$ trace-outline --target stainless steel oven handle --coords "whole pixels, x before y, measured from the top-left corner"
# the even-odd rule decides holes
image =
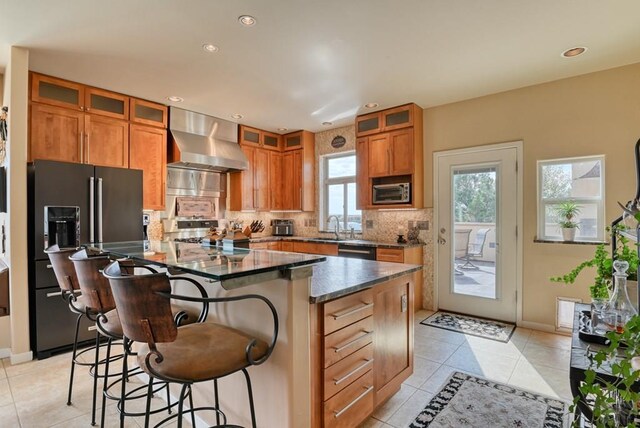
[[[94,196],[95,188],[95,182],[94,177],[90,177],[89,182],[89,224],[90,232],[89,239],[91,243],[95,242],[95,224],[94,220],[95,214],[95,194]]]
[[[97,209],[98,231],[98,243],[103,243],[103,179],[98,177],[98,202]]]
[[[364,254],[368,255],[371,254],[371,251],[363,250],[342,249],[341,249],[339,247],[338,252],[341,253],[349,253],[360,254]]]

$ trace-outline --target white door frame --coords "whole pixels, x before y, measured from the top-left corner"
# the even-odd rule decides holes
[[[440,229],[437,206],[438,194],[439,161],[441,157],[454,155],[469,154],[502,149],[516,148],[517,169],[516,173],[517,179],[517,212],[516,221],[518,234],[517,235],[516,280],[516,324],[521,326],[522,320],[523,294],[522,290],[523,262],[523,149],[523,141],[516,141],[443,151],[433,152],[433,216],[434,226],[432,230],[434,246],[434,281],[433,285],[434,293],[434,310],[437,310],[439,305],[438,292],[438,257],[437,234]]]

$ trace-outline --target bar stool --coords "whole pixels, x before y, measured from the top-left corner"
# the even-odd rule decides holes
[[[78,250],[76,248],[66,249],[60,249],[57,244],[46,249],[45,252],[49,258],[57,280],[62,292],[62,298],[68,303],[69,309],[72,313],[77,314],[71,361],[71,366],[68,390],[67,401],[69,407],[72,403],[72,394],[75,369],[75,365],[86,366],[92,366],[94,363],[86,363],[77,360],[79,356],[94,349],[94,346],[85,349],[78,353],[77,349],[78,341],[78,334],[82,317],[88,315],[85,296],[75,295],[79,290],[78,280],[73,263],[69,260],[69,256]]]
[[[124,332],[127,337],[141,344],[137,359],[140,366],[150,377],[148,386],[147,409],[149,409],[153,378],[182,384],[177,414],[167,417],[156,426],[161,425],[173,418],[177,418],[177,426],[182,428],[183,413],[190,413],[192,423],[195,427],[195,411],[215,411],[218,426],[222,415],[223,425],[227,424],[226,415],[220,410],[217,389],[217,379],[239,371],[243,372],[246,382],[253,428],[257,428],[251,383],[247,367],[264,363],[273,352],[278,334],[278,317],[274,305],[261,295],[248,295],[214,298],[202,298],[182,296],[172,294],[168,275],[162,274],[136,275],[125,275],[118,262],[114,262],[102,271],[109,280]],[[269,344],[241,331],[224,325],[206,322],[177,327],[172,321],[170,299],[198,302],[220,303],[253,299],[261,301],[267,305],[272,314],[274,330]],[[191,388],[193,383],[214,380],[215,407],[210,406],[194,408]],[[189,410],[184,412],[184,401],[189,398]],[[145,419],[145,428],[149,423],[148,415]]]

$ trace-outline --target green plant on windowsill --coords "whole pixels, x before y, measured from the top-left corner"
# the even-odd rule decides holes
[[[590,267],[596,268],[596,275],[590,288],[590,294],[592,299],[608,299],[609,294],[613,287],[613,259],[627,261],[629,264],[628,275],[629,273],[629,280],[637,280],[638,260],[638,254],[636,250],[629,247],[629,240],[617,232],[624,227],[616,227],[615,230],[617,234],[617,245],[613,257],[609,256],[604,244],[599,244],[596,248],[594,257],[582,263],[565,275],[549,278],[554,282],[561,282],[565,284],[573,284],[583,270]]]
[[[573,220],[578,216],[581,211],[580,205],[579,205],[572,201],[565,201],[555,207],[555,212],[559,219],[558,224],[562,231],[562,236],[565,241],[573,241],[575,238],[576,229],[579,229],[579,223]]]
[[[599,427],[637,427],[634,421],[640,414],[640,393],[631,390],[632,385],[640,381],[640,370],[636,370],[637,365],[632,361],[640,352],[640,316],[636,315],[625,325],[624,333],[609,332],[606,335],[610,342],[609,346],[599,351],[594,355],[589,357],[591,366],[585,371],[585,379],[580,387],[582,395],[589,398],[588,405],[592,408],[593,416],[590,426]],[[610,367],[611,374],[617,378],[614,382],[610,382],[597,375],[596,370],[609,371],[606,366]],[[574,412],[581,397],[576,397],[570,408],[570,412]],[[573,422],[572,427],[580,427],[580,420]],[[621,342],[625,344],[626,348],[620,346]]]

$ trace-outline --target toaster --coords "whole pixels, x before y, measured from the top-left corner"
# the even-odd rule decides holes
[[[272,235],[277,236],[292,236],[294,233],[294,224],[293,220],[287,219],[273,219],[271,222],[272,231]]]

